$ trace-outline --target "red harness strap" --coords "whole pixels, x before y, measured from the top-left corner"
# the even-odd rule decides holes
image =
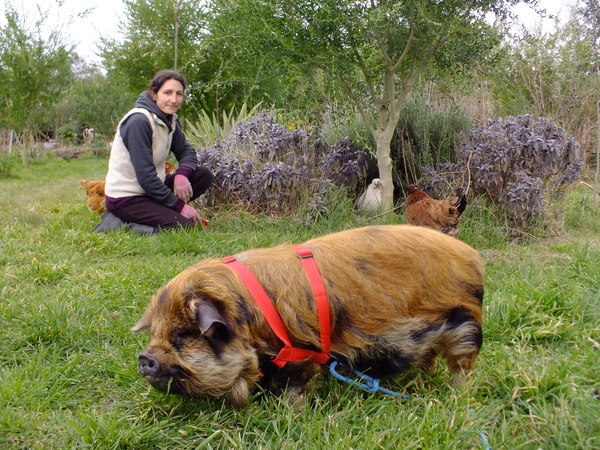
[[[233,256],[222,258],[222,262],[229,265],[237,274],[246,287],[261,310],[265,318],[278,338],[284,343],[284,347],[272,361],[277,366],[281,368],[285,366],[287,362],[300,360],[310,357],[321,364],[326,364],[330,357],[330,318],[328,301],[325,289],[320,273],[312,256],[312,252],[304,247],[298,245],[295,249],[302,261],[306,273],[312,288],[315,299],[320,329],[322,352],[317,352],[306,349],[301,349],[293,347],[285,326],[269,297],[250,269]]]

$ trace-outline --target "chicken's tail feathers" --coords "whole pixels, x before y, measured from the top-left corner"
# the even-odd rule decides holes
[[[457,208],[457,211],[461,214],[463,213],[467,206],[468,202],[465,193],[464,189],[459,187],[455,189],[455,193],[457,199],[453,205]]]

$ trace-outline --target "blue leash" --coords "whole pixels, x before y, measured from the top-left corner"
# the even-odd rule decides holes
[[[336,366],[345,367],[345,366],[337,361],[333,360],[328,366],[331,374],[336,378],[340,380],[363,389],[372,393],[380,392],[392,396],[400,396],[406,399],[410,399],[410,396],[403,394],[397,392],[380,386],[379,379],[371,377],[365,373],[354,370],[353,372],[356,377],[365,381],[361,382],[345,376],[336,371]]]
[[[358,381],[355,379],[340,374],[336,369],[338,365],[343,368],[347,368],[338,361],[332,360],[328,365],[331,375],[340,380],[363,389],[372,393],[380,392],[387,395],[394,396],[399,396],[405,399],[411,399],[409,395],[400,393],[380,386],[380,380],[372,377],[362,372],[353,369],[353,374],[358,378],[364,380],[363,382]],[[484,450],[492,450],[487,435],[484,431],[480,431],[480,435],[482,446]]]
[[[484,449],[485,450],[492,450],[492,448],[489,442],[487,435],[484,431],[481,431],[480,434],[482,445],[482,446]]]

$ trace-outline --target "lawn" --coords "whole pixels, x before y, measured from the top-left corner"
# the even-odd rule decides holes
[[[188,399],[155,391],[137,374],[137,356],[148,342],[148,335],[129,332],[156,289],[194,262],[207,257],[224,256],[252,247],[303,241],[314,236],[371,223],[402,222],[402,216],[371,220],[353,215],[350,208],[339,207],[334,214],[309,227],[294,219],[270,219],[233,211],[202,211],[212,221],[208,230],[167,232],[144,237],[127,230],[98,235],[90,232],[100,217],[87,209],[79,180],[104,177],[107,159],[86,155],[74,160],[51,158],[14,171],[14,176],[0,180],[0,447],[11,448],[360,448],[484,448],[529,449],[600,448],[600,198],[584,185],[576,185],[555,208],[556,215],[545,233],[538,232],[518,242],[506,238],[506,226],[496,222],[477,201],[472,202],[465,215],[461,238],[482,252],[488,275],[484,303],[484,345],[467,390],[450,389],[444,362],[433,375],[417,373],[382,382],[385,386],[411,396],[407,399],[369,393],[325,375],[315,379],[306,407],[300,408],[272,395],[256,391],[246,409],[236,410],[222,399]]]

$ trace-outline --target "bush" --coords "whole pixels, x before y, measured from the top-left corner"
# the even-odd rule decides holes
[[[202,199],[208,206],[232,202],[241,204],[250,211],[272,214],[290,213],[298,206],[307,191],[312,197],[311,216],[315,217],[327,210],[326,199],[336,197],[330,194],[341,187],[351,194],[360,191],[366,183],[367,169],[367,153],[356,148],[346,139],[335,145],[328,145],[318,131],[308,132],[301,129],[288,130],[275,122],[273,114],[267,111],[262,111],[251,119],[237,124],[228,137],[198,151],[199,162],[212,170],[220,188],[210,190]]]
[[[561,196],[565,188],[579,178],[583,163],[579,155],[579,146],[574,138],[566,136],[564,130],[548,118],[535,119],[528,114],[505,119],[497,118],[491,119],[485,127],[475,127],[461,138],[458,163],[447,163],[424,167],[421,183],[424,189],[435,196],[444,196],[449,191],[448,187],[469,184],[471,195],[484,195],[505,210],[515,226],[525,228],[533,227],[543,216],[545,195]]]
[[[72,123],[68,123],[61,126],[56,132],[57,136],[61,142],[67,143],[72,145],[75,144],[78,139],[78,134],[75,127]]]
[[[420,177],[422,167],[450,161],[455,162],[458,157],[456,149],[459,145],[459,135],[471,127],[471,122],[466,113],[461,107],[450,101],[440,101],[433,97],[415,95],[403,105],[400,118],[391,146],[391,154],[396,172],[399,177],[407,180],[409,184]]]
[[[256,105],[248,112],[246,102],[240,108],[239,112],[235,113],[233,106],[229,112],[222,111],[222,117],[216,115],[214,110],[210,116],[207,111],[201,110],[198,118],[196,122],[187,121],[186,124],[190,131],[188,135],[191,143],[198,147],[202,146],[207,147],[219,140],[226,138],[231,132],[237,123],[247,120],[253,115],[260,105],[260,103]]]
[[[0,154],[0,179],[6,179],[10,178],[14,176],[14,170],[17,165],[17,161],[18,161],[17,157],[7,154]]]

